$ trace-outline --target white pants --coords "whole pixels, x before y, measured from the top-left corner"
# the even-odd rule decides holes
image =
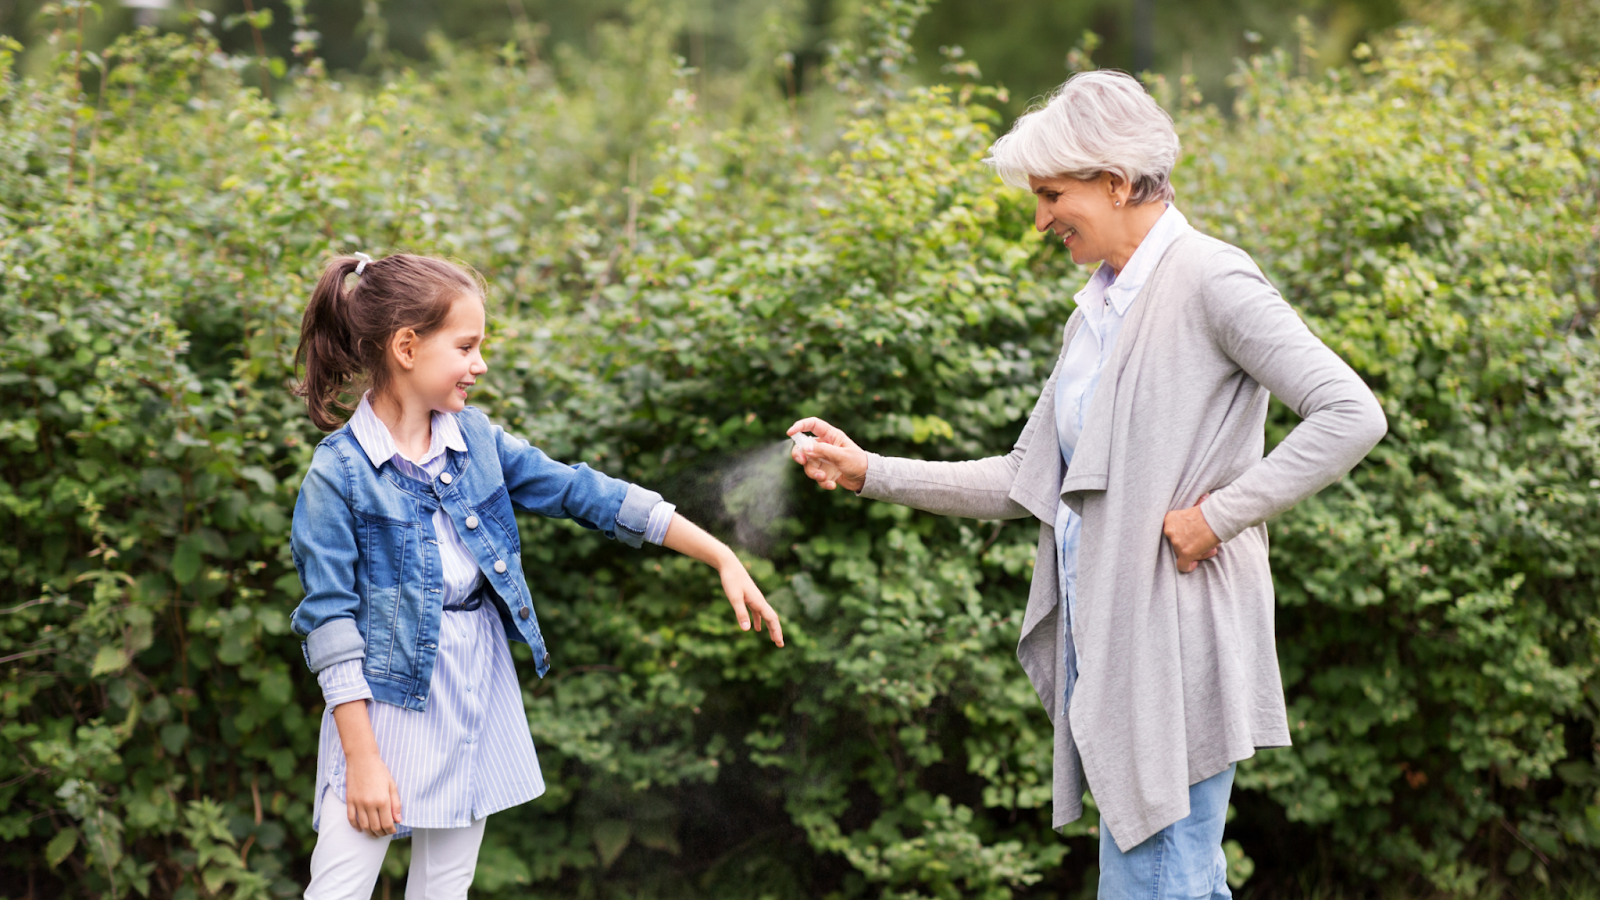
[[[369,900],[392,838],[374,837],[349,825],[346,806],[330,792],[323,803],[321,827],[311,861],[311,881],[304,895],[307,900]],[[414,829],[411,836],[412,850],[405,900],[465,900],[472,881],[487,818],[462,828]]]

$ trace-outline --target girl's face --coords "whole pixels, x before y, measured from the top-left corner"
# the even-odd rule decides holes
[[[481,355],[486,322],[484,303],[475,295],[463,294],[456,299],[445,322],[431,334],[416,341],[409,356],[409,366],[401,373],[408,394],[438,412],[459,412],[467,405],[469,389],[488,368]]]

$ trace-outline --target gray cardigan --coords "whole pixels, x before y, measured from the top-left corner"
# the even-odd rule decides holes
[[[1287,746],[1290,738],[1274,642],[1274,599],[1264,522],[1338,479],[1364,457],[1387,431],[1383,410],[1358,375],[1312,333],[1242,250],[1192,231],[1173,242],[1132,307],[1097,391],[1071,467],[1064,472],[1055,436],[1053,372],[1010,455],[965,462],[932,462],[870,455],[862,495],[942,514],[987,519],[1034,517],[1041,521],[1039,547],[1017,655],[1055,727],[1053,825],[1059,828],[1081,816],[1085,777],[1103,816],[1125,851],[1189,814],[1188,788],[1264,747]],[[1080,672],[1067,714],[1063,715],[1065,631],[1060,601],[1053,522],[1062,499],[1084,518],[1072,638]],[[1224,546],[1192,574],[1179,574],[1162,529],[1166,512],[1192,506],[1209,491],[1201,511]],[[1304,419],[1270,455],[1262,458],[1269,390]],[[1075,312],[1064,327],[1064,349],[1083,320]]]

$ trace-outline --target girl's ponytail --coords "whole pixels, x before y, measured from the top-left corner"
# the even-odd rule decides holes
[[[354,273],[360,261],[354,256],[341,256],[328,261],[312,294],[303,316],[300,340],[295,359],[297,368],[304,365],[305,377],[294,393],[306,399],[310,416],[319,429],[325,432],[336,430],[343,422],[332,409],[345,406],[339,402],[339,395],[346,392],[363,370],[349,320],[351,295],[355,291],[346,288],[346,279]]]
[[[396,332],[408,327],[424,338],[446,320],[455,301],[464,295],[483,300],[485,287],[476,273],[444,260],[405,254],[397,254],[376,260],[341,255],[328,261],[306,307],[294,365],[304,367],[304,379],[293,391],[306,399],[309,415],[318,428],[326,432],[340,428],[345,420],[337,411],[351,410],[364,387],[381,393],[390,378],[385,352]],[[358,278],[347,287],[352,275]]]

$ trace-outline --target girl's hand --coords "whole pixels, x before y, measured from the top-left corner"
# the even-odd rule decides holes
[[[778,614],[770,606],[740,561],[730,548],[679,514],[674,513],[661,545],[712,566],[718,571],[724,591],[736,614],[741,630],[750,631],[754,612],[755,631],[760,631],[764,622],[771,640],[778,646],[784,646]]]
[[[397,786],[385,764],[375,752],[367,756],[347,759],[346,788],[346,811],[352,827],[376,837],[396,834],[396,824],[402,821],[400,801]]]
[[[395,824],[402,821],[400,800],[396,783],[379,755],[365,699],[340,704],[334,708],[333,714],[347,761],[346,784],[346,808],[348,819],[352,827],[376,837],[395,834]]]
[[[793,424],[786,432],[790,435],[809,430],[817,440],[806,451],[797,446],[792,449],[791,457],[804,467],[806,474],[826,490],[832,490],[839,486],[858,493],[863,487],[868,464],[867,454],[841,430],[816,417],[808,417]]]
[[[755,631],[760,632],[764,621],[770,638],[779,648],[783,646],[782,630],[778,614],[769,604],[743,565],[732,552],[726,549],[726,558],[717,566],[724,592],[735,611],[741,630],[749,631],[753,622]]]
[[[1208,494],[1191,508],[1169,512],[1164,518],[1163,531],[1175,553],[1177,570],[1181,573],[1192,573],[1201,561],[1213,558],[1218,554],[1220,542],[1201,512],[1200,506]]]

